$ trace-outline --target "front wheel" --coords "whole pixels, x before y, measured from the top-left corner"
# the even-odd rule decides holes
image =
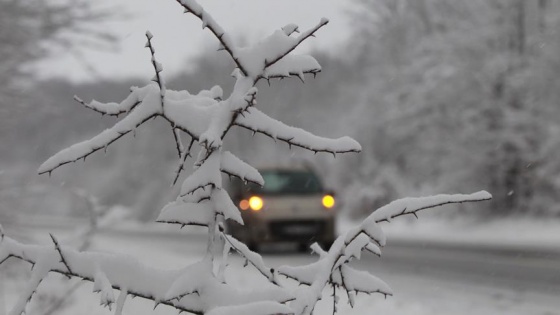
[[[257,252],[259,251],[259,247],[257,243],[253,241],[251,241],[247,243],[247,247],[248,247],[250,251]]]
[[[329,241],[324,241],[320,242],[320,244],[323,249],[323,250],[328,251],[329,251],[330,248],[334,242],[334,240],[327,240]]]
[[[297,251],[300,253],[305,253],[310,251],[310,247],[308,243],[298,243],[297,247]]]

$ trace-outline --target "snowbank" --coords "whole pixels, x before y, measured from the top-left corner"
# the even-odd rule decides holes
[[[404,218],[400,220],[395,220],[388,224],[382,224],[388,241],[388,247],[393,243],[422,243],[436,245],[474,248],[481,249],[496,249],[517,251],[546,252],[560,253],[560,220],[550,220],[530,218],[505,218],[482,222],[463,218],[459,220],[446,220],[441,218],[420,216],[420,220],[408,220]],[[359,223],[342,216],[338,222],[339,233],[345,231]]]

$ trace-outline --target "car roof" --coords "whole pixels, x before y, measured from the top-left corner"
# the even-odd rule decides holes
[[[316,173],[313,163],[306,161],[288,161],[290,162],[282,163],[266,164],[257,166],[258,171],[306,171]]]

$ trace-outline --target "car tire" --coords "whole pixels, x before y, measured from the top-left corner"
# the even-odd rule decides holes
[[[254,252],[259,252],[259,247],[257,243],[255,242],[248,242],[247,245],[249,249],[250,250]]]
[[[309,244],[307,243],[298,243],[297,247],[297,251],[300,253],[308,253],[310,250]]]
[[[323,250],[328,251],[334,242],[333,240],[328,240],[330,241],[324,241],[320,242],[320,244]]]

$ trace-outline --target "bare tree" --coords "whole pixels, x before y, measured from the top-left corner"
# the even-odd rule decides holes
[[[28,68],[34,62],[62,51],[69,53],[82,61],[81,51],[85,47],[98,49],[108,49],[114,47],[114,38],[110,33],[99,30],[99,23],[112,19],[116,16],[115,12],[99,8],[93,5],[91,1],[83,0],[72,1],[10,0],[0,0],[0,125],[0,138],[3,143],[17,143],[14,134],[21,130],[17,122],[28,116],[32,107],[34,112],[44,112],[46,107],[34,106],[30,103],[32,98],[29,92],[34,84],[34,79]],[[5,158],[11,155],[9,150],[3,147],[0,151]]]
[[[363,84],[354,90],[362,97],[352,118],[358,127],[353,135],[363,144],[365,157],[358,162],[379,176],[388,173],[388,181],[397,181],[402,184],[394,187],[402,194],[414,194],[437,189],[469,190],[475,187],[484,187],[494,193],[494,201],[479,207],[478,215],[517,215],[527,213],[555,215],[559,214],[556,179],[559,167],[553,152],[558,152],[558,111],[554,73],[558,68],[558,36],[552,29],[558,27],[559,8],[555,3],[546,1],[462,1],[458,0],[392,1],[356,1],[361,9],[354,19],[365,36],[355,38],[363,47],[355,67],[365,72]]]

